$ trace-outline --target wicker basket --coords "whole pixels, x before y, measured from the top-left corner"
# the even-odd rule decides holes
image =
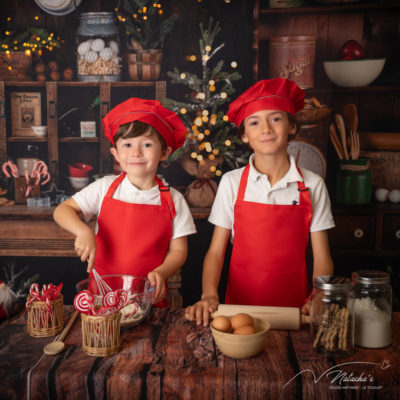
[[[46,302],[42,301],[34,301],[31,303],[27,312],[27,330],[29,334],[34,337],[49,337],[54,336],[61,332],[64,324],[63,311],[63,296],[61,293],[57,298],[57,299],[50,302],[51,311],[48,310]],[[29,294],[28,299],[29,300],[31,296]]]
[[[106,316],[92,316],[85,314],[81,314],[82,326],[82,346],[85,353],[92,356],[101,357],[117,353],[120,346],[120,325],[121,313],[120,312]]]

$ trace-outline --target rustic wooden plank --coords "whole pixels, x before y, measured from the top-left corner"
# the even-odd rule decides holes
[[[166,309],[153,309],[145,321],[141,324],[135,327],[129,328],[122,331],[121,344],[121,348],[119,353],[115,357],[112,369],[108,372],[107,387],[107,394],[108,398],[117,398],[120,400],[141,399],[146,397],[146,375],[154,356],[154,350],[160,330],[163,328],[168,310]]]
[[[184,319],[184,310],[172,310],[168,315],[155,348],[154,360],[147,374],[147,398],[151,399],[158,398],[171,398],[192,399],[196,398],[209,399],[222,399],[223,379],[222,371],[217,365],[215,349],[209,327],[201,327]]]

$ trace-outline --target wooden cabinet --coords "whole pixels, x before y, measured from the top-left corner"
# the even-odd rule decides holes
[[[376,256],[396,257],[400,256],[400,205],[387,203],[381,204],[373,204],[362,206],[333,206],[333,213],[336,227],[328,231],[330,247],[333,255]]]
[[[316,36],[316,53],[314,69],[314,87],[306,90],[306,96],[315,96],[322,102],[333,108],[331,115],[343,112],[343,106],[348,103],[354,103],[358,107],[360,132],[399,132],[400,120],[400,78],[398,73],[400,36],[400,3],[393,0],[385,0],[372,2],[345,2],[334,4],[322,4],[310,7],[292,8],[267,8],[268,1],[255,0],[254,15],[254,37],[253,48],[255,53],[253,67],[254,81],[270,78],[269,71],[269,42],[271,38],[282,36]],[[338,59],[340,46],[350,39],[358,41],[364,48],[366,57],[373,58],[383,57],[387,59],[384,70],[374,83],[368,86],[357,88],[339,88],[329,81],[323,68],[322,60]],[[326,152],[328,141],[328,120],[317,128],[299,133]]]
[[[60,187],[68,187],[67,174],[67,163],[80,161],[93,165],[93,174],[104,174],[112,171],[112,164],[109,149],[109,143],[104,135],[101,120],[110,109],[119,103],[131,97],[153,98],[160,100],[166,96],[166,82],[162,81],[140,82],[102,82],[98,83],[80,82],[0,82],[0,154],[6,154],[14,160],[19,157],[24,157],[24,145],[35,143],[39,149],[40,158],[48,164],[52,176],[57,176]],[[48,126],[48,136],[44,138],[13,136],[10,118],[10,92],[40,92],[42,100],[42,124]],[[98,95],[100,102],[96,114],[96,138],[82,138],[79,134],[72,135],[64,127],[60,120],[65,113],[78,108],[85,109]],[[79,113],[76,123],[79,127]]]

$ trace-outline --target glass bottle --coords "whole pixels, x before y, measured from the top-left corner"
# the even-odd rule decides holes
[[[77,76],[80,81],[86,81],[95,82],[104,81],[111,82],[120,80],[120,72],[121,68],[120,63],[120,54],[119,33],[114,21],[114,12],[89,12],[80,14],[80,24],[76,33],[77,51],[76,55],[77,59]]]
[[[351,281],[347,278],[331,276],[321,276],[314,279],[314,291],[311,298],[311,329],[312,347],[314,351],[328,356],[345,357],[353,353],[354,349],[354,317],[352,287]]]
[[[382,271],[368,270],[362,270],[353,273],[352,277],[354,297],[355,327],[355,344],[367,348],[380,348],[385,347],[391,344],[391,329],[392,307],[392,291],[389,274]]]

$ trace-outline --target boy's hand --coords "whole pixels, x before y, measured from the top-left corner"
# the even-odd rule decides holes
[[[301,311],[301,313],[305,315],[310,315],[311,301],[309,300],[302,306]]]
[[[152,303],[154,304],[159,302],[164,299],[166,292],[166,286],[164,278],[156,271],[152,271],[148,273],[147,278],[152,286],[156,288],[154,296]]]
[[[82,262],[88,261],[88,264],[87,270],[88,274],[92,269],[94,264],[96,250],[95,234],[88,226],[87,229],[82,229],[76,237],[75,242],[75,250],[79,257],[80,256]]]
[[[192,321],[196,320],[197,325],[200,325],[203,320],[203,325],[207,326],[209,322],[211,314],[218,309],[219,301],[218,296],[212,295],[202,295],[201,300],[193,305],[186,308],[185,316],[188,320]]]

